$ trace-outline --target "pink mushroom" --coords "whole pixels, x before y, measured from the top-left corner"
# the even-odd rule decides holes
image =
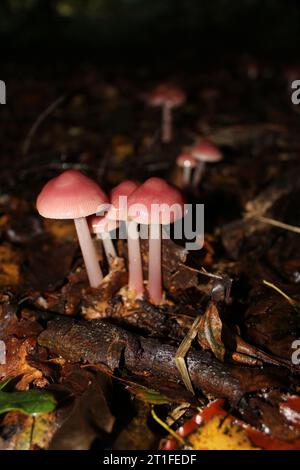
[[[184,203],[181,193],[176,189],[160,178],[153,177],[149,179],[142,185],[129,197],[128,208],[129,218],[137,223],[149,225],[150,230],[149,243],[148,285],[147,286],[150,299],[156,304],[161,303],[163,291],[162,284],[162,268],[161,245],[161,224],[170,224],[183,217],[183,209]]]
[[[190,150],[191,155],[199,162],[195,170],[193,178],[193,186],[196,187],[198,186],[201,180],[202,176],[204,172],[206,163],[213,163],[218,162],[222,160],[223,156],[221,152],[217,146],[208,139],[202,139],[199,143],[195,144]]]
[[[186,101],[186,97],[185,93],[181,89],[174,85],[170,84],[162,84],[155,88],[152,92],[148,97],[148,102],[150,106],[162,106],[162,142],[167,143],[172,142],[172,109],[181,106]]]
[[[139,185],[135,182],[131,180],[126,180],[121,183],[112,189],[110,193],[110,201],[111,207],[109,212],[108,217],[113,219],[125,221],[127,220],[127,216],[128,200],[129,196],[137,189]]]
[[[128,267],[129,277],[128,284],[130,292],[137,298],[142,296],[144,292],[142,261],[140,249],[140,243],[139,238],[138,225],[135,221],[128,218],[128,198],[138,189],[138,184],[130,180],[126,180],[114,188],[111,192],[111,204],[112,206],[107,216],[117,220],[126,222],[128,246]]]
[[[114,260],[117,256],[117,254],[113,243],[110,234],[114,230],[116,230],[119,224],[116,220],[109,219],[107,215],[103,217],[99,216],[91,216],[89,222],[92,232],[96,234],[98,238],[102,240],[103,246],[106,256],[108,262],[111,267]]]
[[[177,157],[176,162],[177,167],[178,167],[183,170],[182,183],[182,187],[190,185],[191,181],[191,177],[192,171],[195,167],[197,167],[198,162],[190,153],[186,152],[184,152]]]
[[[107,197],[98,184],[78,171],[74,170],[69,170],[50,180],[44,187],[38,197],[36,205],[38,211],[44,218],[59,219],[74,219],[74,221],[88,277],[91,287],[98,287],[102,280],[103,276],[98,262],[96,253],[87,222],[86,217],[97,212],[103,204],[107,204],[108,200]]]

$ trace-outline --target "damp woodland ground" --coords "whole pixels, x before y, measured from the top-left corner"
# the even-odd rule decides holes
[[[299,367],[292,362],[293,342],[300,337],[299,301],[300,265],[299,233],[270,225],[262,219],[270,218],[296,227],[300,225],[299,198],[300,108],[292,104],[290,85],[286,77],[286,64],[238,57],[218,66],[168,72],[164,69],[111,67],[106,70],[93,64],[44,66],[34,71],[28,65],[24,73],[26,80],[19,80],[15,68],[8,66],[9,90],[7,105],[1,108],[0,211],[0,339],[6,343],[7,363],[0,366],[0,379],[12,378],[4,391],[46,390],[54,394],[57,404],[55,410],[35,417],[13,410],[0,415],[0,446],[4,449],[156,449],[166,433],[150,414],[153,402],[158,415],[165,420],[182,403],[186,404],[185,412],[175,418],[174,430],[215,398],[224,398],[226,410],[250,425],[288,443],[296,442],[300,438],[299,413],[292,422],[282,413],[280,404],[300,392]],[[205,203],[205,243],[202,250],[186,253],[182,242],[163,240],[163,276],[167,302],[157,308],[145,299],[128,307],[121,294],[127,282],[126,241],[116,243],[120,260],[97,292],[89,288],[72,222],[41,219],[35,208],[36,197],[47,180],[68,168],[76,168],[98,181],[107,191],[128,177],[141,182],[152,176],[159,176],[174,184],[181,183],[175,161],[180,151],[201,136],[209,138],[223,151],[224,159],[208,166],[197,191],[190,187],[183,190],[187,203]],[[174,140],[168,145],[160,143],[160,114],[159,109],[148,107],[143,98],[154,85],[165,80],[177,82],[187,93],[187,103],[174,112]],[[174,361],[176,351],[197,316],[201,317],[198,337],[193,340],[186,361],[195,396],[186,389]],[[219,283],[232,278],[230,300],[212,295],[217,281],[204,272],[219,276]],[[294,305],[262,281],[274,284],[294,300]],[[147,272],[147,241],[141,243],[146,276]],[[103,260],[105,275],[109,269]],[[99,243],[99,257],[103,256]]]

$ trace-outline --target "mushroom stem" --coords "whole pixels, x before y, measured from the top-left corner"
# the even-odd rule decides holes
[[[98,238],[102,240],[103,246],[109,265],[111,265],[113,261],[117,256],[117,254],[113,243],[109,233],[105,232],[98,234]]]
[[[193,178],[193,187],[196,188],[199,184],[200,182],[205,169],[205,162],[201,161],[200,161],[195,169],[194,175]]]
[[[129,282],[128,280],[129,290],[132,292],[138,297],[142,296],[144,291],[143,278],[142,261],[140,249],[140,245],[138,228],[138,224],[134,221],[129,221],[127,224],[128,250],[128,260]]]
[[[183,186],[188,186],[190,184],[191,178],[191,170],[192,170],[191,166],[185,166],[183,169]]]
[[[172,109],[168,104],[164,104],[162,110],[162,142],[167,143],[171,142],[172,140]]]
[[[95,248],[92,240],[87,222],[85,216],[80,218],[74,219],[76,230],[84,261],[87,273],[90,284],[90,286],[95,288],[99,286],[103,278],[102,272],[99,264],[97,260],[97,256]]]
[[[149,256],[148,279],[148,291],[151,302],[152,301],[156,304],[160,304],[162,297],[162,274],[161,251],[161,224],[150,224],[149,250]]]

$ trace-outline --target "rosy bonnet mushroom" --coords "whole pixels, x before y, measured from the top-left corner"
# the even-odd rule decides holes
[[[74,221],[88,277],[91,287],[98,287],[102,280],[103,276],[98,262],[96,253],[87,222],[86,217],[97,212],[102,205],[108,202],[107,197],[98,184],[83,174],[76,170],[69,170],[52,179],[44,186],[37,199],[36,206],[39,213],[45,218],[58,219],[73,219]]]

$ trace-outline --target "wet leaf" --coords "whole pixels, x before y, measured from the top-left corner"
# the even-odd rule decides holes
[[[215,304],[211,302],[208,307],[204,315],[201,320],[199,328],[198,338],[201,345],[204,349],[210,349],[219,360],[223,362],[225,354],[225,347],[222,340],[222,322],[220,318],[218,310]]]
[[[258,450],[262,449],[267,450],[299,450],[300,442],[299,438],[289,441],[281,438],[276,438],[271,435],[261,431],[241,420],[231,415],[224,407],[225,403],[221,398],[208,404],[203,410],[181,425],[176,432],[177,436],[172,435],[162,446],[162,450],[175,450],[179,448],[186,448],[196,450]],[[178,447],[178,437],[184,438],[184,443],[183,447]]]
[[[0,414],[10,411],[19,411],[26,414],[35,414],[48,413],[54,410],[56,406],[56,401],[52,393],[40,390],[32,390],[21,392],[4,392],[3,390],[5,386],[9,383],[10,379],[8,379],[1,384],[0,385]]]
[[[280,411],[285,417],[288,421],[292,423],[296,426],[300,428],[300,397],[296,395],[290,395],[287,400],[281,403],[279,407]]]
[[[259,448],[253,445],[244,431],[229,418],[225,419],[221,417],[215,416],[189,438],[189,442],[194,450],[259,450]]]
[[[9,245],[0,245],[0,285],[5,286],[9,285],[13,286],[17,285],[20,281],[20,257],[19,253]]]
[[[52,438],[58,427],[56,413],[48,413],[35,416],[28,415],[16,412],[8,412],[5,416],[2,422],[2,435],[8,437],[0,439],[0,449],[7,450],[32,450],[47,449]]]
[[[135,395],[139,400],[155,405],[164,404],[170,403],[170,399],[169,399],[158,391],[146,388],[147,387],[131,386],[133,387],[129,387],[129,391]]]
[[[2,391],[6,386],[12,379],[13,378],[9,378],[5,380],[0,383],[0,391]]]
[[[36,338],[30,337],[24,340],[19,339],[11,335],[9,339],[5,340],[6,348],[6,364],[0,365],[0,377],[6,378],[7,377],[15,377],[19,376],[21,377],[15,388],[19,390],[26,390],[33,381],[42,377],[42,371],[34,367],[29,363],[28,358],[29,355],[32,351],[36,344]],[[20,323],[15,325],[15,330],[17,333],[17,327]],[[35,324],[31,322],[33,326]]]
[[[69,405],[65,409],[61,410],[61,424],[50,445],[50,450],[88,450],[96,438],[101,439],[105,435],[111,433],[115,422],[115,419],[111,412],[109,404],[109,399],[112,394],[111,381],[109,377],[99,372],[93,374],[84,369],[67,365],[63,369],[63,373],[67,375],[61,384],[61,388],[74,398]],[[57,386],[57,392],[59,392],[59,386]]]

